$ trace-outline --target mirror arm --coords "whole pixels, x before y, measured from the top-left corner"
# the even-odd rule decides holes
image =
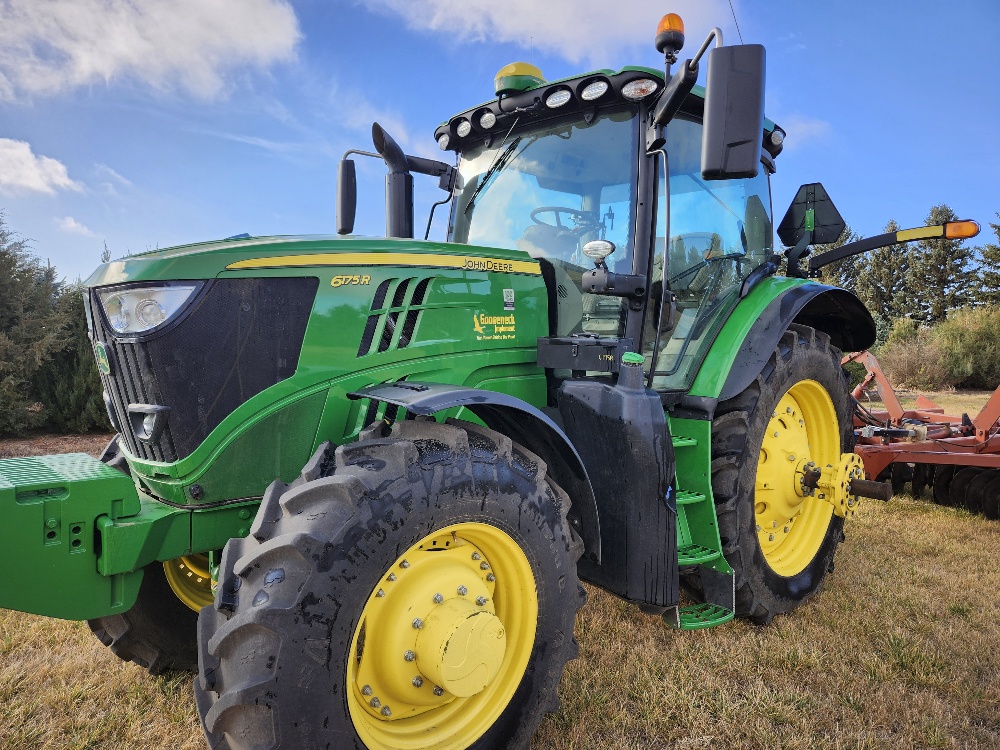
[[[795,246],[787,251],[787,276],[794,278],[806,278],[807,274],[801,269],[800,264],[801,259],[809,253],[809,246],[812,242],[813,236],[813,230],[807,230]]]

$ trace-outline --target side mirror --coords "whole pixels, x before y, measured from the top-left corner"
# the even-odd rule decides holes
[[[762,45],[741,45],[715,48],[707,53],[708,61],[701,168],[703,180],[747,178],[756,176],[760,167],[760,154],[763,136],[763,112],[765,65],[765,51]]]
[[[337,219],[337,233],[341,235],[351,234],[354,229],[357,199],[357,190],[355,164],[353,160],[343,158],[338,165]]]

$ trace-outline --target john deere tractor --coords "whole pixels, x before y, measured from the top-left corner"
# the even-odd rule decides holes
[[[690,59],[677,62],[685,38],[680,18],[670,14],[655,35],[667,69],[625,67],[549,82],[530,64],[509,64],[495,78],[495,97],[446,120],[433,134],[448,160],[411,157],[376,123],[374,153],[386,163],[386,238],[352,237],[357,192],[353,160],[340,162],[338,236],[234,238],[142,254],[102,265],[87,282],[87,318],[116,436],[100,460],[77,454],[0,461],[4,570],[0,607],[83,620],[112,652],[151,671],[196,669],[195,696],[211,748],[352,748],[374,750],[525,748],[543,715],[553,709],[564,664],[578,653],[572,630],[588,581],[683,629],[712,627],[739,615],[762,624],[808,600],[821,586],[859,497],[883,495],[851,451],[851,400],[840,364],[841,350],[864,350],[875,339],[872,317],[851,293],[811,281],[801,263],[811,243],[830,242],[844,225],[819,184],[804,186],[777,232],[789,249],[787,262],[775,248],[769,183],[785,133],[762,115],[764,48],[723,45],[716,29]],[[414,239],[413,173],[437,178],[449,216],[446,242]],[[707,86],[694,85],[704,64]]]

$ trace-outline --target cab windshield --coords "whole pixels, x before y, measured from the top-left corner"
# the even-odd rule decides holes
[[[622,299],[581,293],[581,274],[593,267],[593,261],[582,254],[583,245],[596,238],[612,241],[617,249],[605,262],[612,271],[632,273],[637,169],[635,111],[631,109],[601,114],[588,123],[584,121],[565,121],[524,130],[513,130],[503,141],[464,152],[460,164],[459,198],[454,202],[450,235],[453,242],[521,250],[553,266],[558,303],[556,335],[584,332],[619,335],[623,323]]]

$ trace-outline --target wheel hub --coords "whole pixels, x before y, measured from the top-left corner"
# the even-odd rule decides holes
[[[421,714],[457,699],[477,695],[490,685],[501,668],[506,652],[506,630],[495,609],[493,598],[497,580],[490,562],[477,546],[450,533],[426,539],[402,558],[383,577],[365,610],[364,635],[358,646],[359,663],[354,688],[370,715],[384,721],[393,721]]]
[[[498,673],[506,648],[506,634],[501,621],[494,615],[465,600],[453,599],[435,608],[417,638],[417,668],[447,692],[459,697],[469,697],[482,691]]]
[[[840,461],[836,464],[828,464],[823,468],[821,477],[818,484],[818,498],[824,500],[832,506],[836,515],[845,518],[851,518],[855,516],[860,502],[860,498],[849,493],[850,483],[853,479],[864,479],[865,475],[863,460],[855,452],[840,455]]]
[[[759,546],[769,566],[779,575],[792,576],[802,571],[814,557],[823,542],[833,514],[832,504],[825,501],[834,495],[833,481],[839,483],[839,475],[830,472],[841,467],[840,438],[836,411],[825,388],[816,381],[804,380],[796,383],[779,399],[767,425],[758,460],[755,494],[755,522]]]

